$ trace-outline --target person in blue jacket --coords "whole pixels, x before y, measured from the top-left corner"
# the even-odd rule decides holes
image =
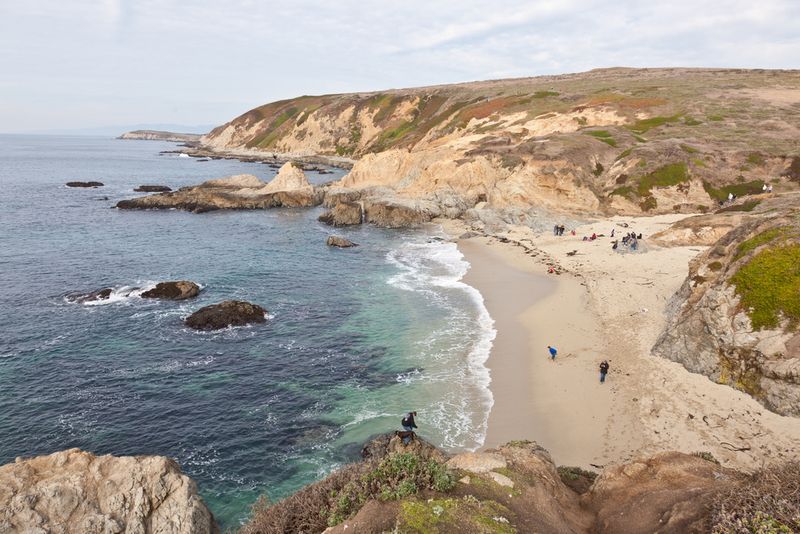
[[[547,348],[549,349],[550,357],[551,355],[551,360],[555,360],[557,353],[557,349],[554,347],[548,345]]]

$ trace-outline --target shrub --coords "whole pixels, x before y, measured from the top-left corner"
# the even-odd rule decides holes
[[[536,91],[533,95],[534,98],[544,98],[554,96],[558,96],[559,92],[554,91],[540,90],[541,91]]]
[[[599,140],[608,144],[613,147],[616,147],[617,143],[616,142],[608,131],[604,130],[595,130],[593,131],[589,131],[585,132],[586,134],[594,137]]]
[[[739,204],[728,206],[720,209],[715,213],[732,212],[749,212],[751,211],[760,204],[760,200],[749,200],[749,201]]]
[[[753,180],[755,181],[746,182],[724,186],[718,189],[708,182],[704,181],[703,184],[705,190],[714,200],[723,201],[727,199],[730,192],[737,196],[737,197],[762,193],[762,189],[764,182],[760,180]]]
[[[660,116],[639,120],[628,128],[631,130],[639,134],[643,134],[652,129],[668,123],[675,122],[680,119],[681,115],[677,114],[669,117]]]
[[[800,463],[792,462],[785,465],[766,469],[753,474],[741,485],[729,491],[718,494],[711,506],[710,517],[710,530],[715,534],[737,534],[742,533],[773,534],[784,533],[789,534],[800,531],[800,478]]]
[[[642,197],[650,196],[650,192],[653,187],[668,187],[689,181],[687,166],[684,162],[665,165],[646,175],[641,177],[638,186],[638,194]]]

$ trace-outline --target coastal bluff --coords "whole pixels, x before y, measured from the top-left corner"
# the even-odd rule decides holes
[[[151,140],[172,142],[191,143],[198,142],[202,136],[201,134],[178,133],[158,130],[136,130],[124,133],[117,137],[117,139],[126,140]]]
[[[156,456],[99,456],[77,449],[70,449],[48,455],[27,459],[18,459],[13,463],[0,466],[0,532],[8,533],[99,534],[126,533],[149,534],[217,534],[219,530],[212,515],[200,497],[195,482],[181,472],[177,464],[168,458]]]

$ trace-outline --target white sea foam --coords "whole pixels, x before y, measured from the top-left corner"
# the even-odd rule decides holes
[[[454,243],[436,240],[425,243],[406,243],[388,253],[387,260],[401,271],[390,278],[387,283],[400,289],[417,293],[439,306],[450,316],[449,324],[415,344],[428,362],[441,362],[428,368],[423,361],[423,369],[398,375],[397,381],[404,384],[419,382],[460,385],[469,384],[478,392],[478,398],[465,394],[463,389],[445,388],[435,403],[425,408],[429,420],[433,421],[442,432],[443,446],[456,449],[476,449],[484,443],[493,397],[489,387],[491,379],[489,370],[486,365],[496,333],[494,322],[485,306],[483,297],[478,290],[461,281],[470,266]],[[453,292],[465,295],[470,309],[464,309],[463,300],[452,298]],[[448,365],[465,361],[466,365]]]

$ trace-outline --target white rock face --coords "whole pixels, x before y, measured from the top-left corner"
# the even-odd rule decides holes
[[[181,472],[177,464],[168,458],[156,456],[116,457],[110,455],[98,456],[75,448],[45,456],[23,459],[0,467],[0,533],[103,534],[210,534],[219,532],[212,515],[198,494],[196,484]]]
[[[259,194],[280,192],[311,191],[313,188],[308,181],[303,171],[290,162],[286,162],[280,169],[277,175],[265,186],[259,189]]]

